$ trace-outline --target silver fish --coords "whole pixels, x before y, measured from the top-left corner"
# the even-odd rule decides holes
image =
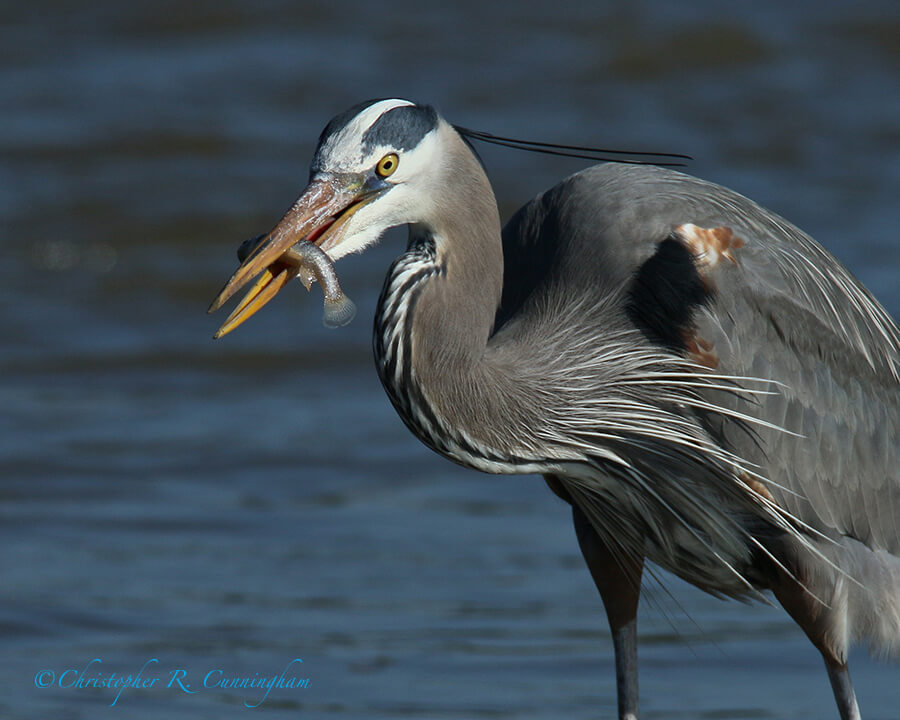
[[[356,306],[341,289],[333,262],[323,250],[310,241],[299,241],[286,251],[279,259],[283,262],[299,267],[298,276],[308,291],[314,279],[322,286],[324,295],[323,324],[328,327],[341,327],[351,322],[356,313]]]

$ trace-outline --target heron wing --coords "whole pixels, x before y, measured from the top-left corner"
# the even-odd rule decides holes
[[[598,303],[618,294],[621,307],[652,341],[685,355],[713,373],[765,379],[764,392],[750,402],[724,392],[708,391],[708,402],[756,417],[761,423],[748,425],[711,412],[704,420],[712,434],[736,454],[757,465],[777,503],[809,525],[826,534],[850,535],[871,547],[900,552],[900,330],[880,304],[834,257],[790,223],[731,190],[669,170],[608,164],[578,173],[523,207],[503,229],[506,281],[497,326],[513,318],[534,294],[564,293],[571,298],[597,297]]]
[[[900,553],[900,329],[873,296],[827,251],[787,221],[728,189],[665,172],[664,195],[669,198],[668,222],[671,232],[642,267],[659,255],[666,243],[674,241],[689,252],[706,297],[693,297],[694,309],[689,323],[679,326],[682,353],[716,373],[768,380],[767,395],[757,395],[752,403],[714,392],[709,401],[755,416],[765,424],[746,426],[724,417],[706,419],[714,433],[737,454],[758,464],[777,503],[819,531],[848,535],[874,548]],[[685,288],[685,277],[668,283]],[[683,303],[693,299],[682,291]]]
[[[710,291],[710,300],[696,311],[685,337],[686,351],[696,361],[720,373],[769,379],[768,395],[758,396],[754,406],[741,409],[783,430],[759,425],[751,434],[727,422],[718,423],[719,436],[740,455],[756,462],[771,482],[770,489],[779,504],[814,527],[853,537],[871,547],[900,552],[900,383],[900,331],[882,307],[833,257],[787,222],[745,202],[730,204],[720,220],[704,217],[703,224],[685,223],[676,227],[675,235],[694,255],[697,269]]]

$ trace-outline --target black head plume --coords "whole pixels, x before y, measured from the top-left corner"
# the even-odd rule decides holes
[[[500,136],[455,125],[455,130],[468,140],[484,142],[525,151],[592,160],[600,162],[609,161],[641,165],[653,165],[671,167],[681,167],[694,158],[688,155],[677,153],[619,150],[532,141]]]

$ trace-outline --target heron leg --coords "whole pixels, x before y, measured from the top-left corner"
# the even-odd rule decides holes
[[[852,685],[845,653],[831,642],[829,630],[837,620],[832,609],[826,606],[793,577],[789,576],[783,569],[777,571],[778,579],[772,588],[775,596],[789,614],[805,633],[823,657],[838,709],[842,720],[862,720]]]
[[[643,559],[614,553],[599,537],[584,514],[577,505],[573,504],[573,521],[581,550],[604,604],[612,635],[615,655],[618,709],[619,720],[637,720],[639,713],[637,647],[637,614]]]
[[[847,663],[833,663],[825,656],[826,668],[840,714],[842,720],[862,720],[851,681]]]

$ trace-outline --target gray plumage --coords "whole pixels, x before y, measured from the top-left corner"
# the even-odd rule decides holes
[[[659,242],[685,223],[708,228],[728,227],[745,242],[735,263],[724,261],[708,272],[715,291],[709,304],[699,307],[691,319],[695,335],[706,339],[716,353],[715,374],[766,381],[737,381],[754,392],[747,397],[727,390],[706,390],[701,393],[710,406],[756,418],[766,423],[741,423],[718,412],[698,412],[715,445],[728,449],[763,479],[777,506],[808,528],[801,539],[833,562],[847,577],[814,557],[805,584],[839,614],[846,611],[846,636],[833,640],[842,659],[849,640],[868,640],[877,654],[894,655],[900,650],[900,387],[900,331],[877,301],[828,253],[790,223],[724,188],[664,169],[604,165],[578,174],[526,205],[503,231],[509,256],[530,244],[553,243],[567,283],[550,303],[590,297],[610,308],[605,325],[622,318],[634,272],[657,252]]]
[[[645,557],[714,595],[751,599],[770,589],[823,654],[842,719],[859,718],[846,663],[849,643],[863,640],[884,656],[900,653],[900,330],[880,305],[834,258],[794,226],[730,190],[662,168],[607,164],[579,172],[525,205],[502,230],[494,195],[480,162],[457,131],[428,107],[391,99],[366,103],[338,117],[323,132],[312,166],[313,197],[333,187],[328,213],[306,206],[305,195],[271,234],[269,243],[234,276],[243,284],[301,238],[313,238],[333,259],[366,248],[391,225],[410,225],[410,248],[393,263],[383,288],[375,319],[374,354],[383,385],[403,420],[430,448],[463,465],[494,473],[542,473],[555,493],[571,504],[580,547],[606,607],[615,644],[620,718],[637,718],[636,608]],[[375,165],[390,153],[397,157],[382,174]],[[234,278],[213,307],[236,290]]]

